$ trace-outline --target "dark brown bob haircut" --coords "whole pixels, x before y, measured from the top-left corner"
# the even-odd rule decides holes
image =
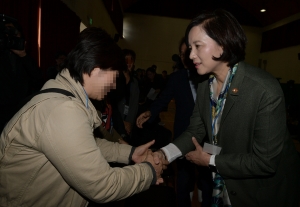
[[[94,27],[89,27],[84,30],[80,33],[79,38],[77,44],[73,50],[69,53],[64,63],[64,68],[69,70],[71,76],[75,81],[79,81],[83,85],[83,74],[86,74],[90,75],[93,69],[98,67],[104,70],[110,69],[113,70],[123,71],[127,69],[127,67],[122,50],[115,42],[107,32],[100,28]]]
[[[187,45],[189,45],[188,40],[188,36],[191,29],[196,26],[201,26],[210,38],[211,38],[219,45],[223,48],[223,54],[218,58],[212,57],[213,60],[218,61],[228,62],[228,67],[233,67],[237,63],[245,59],[245,50],[247,39],[245,34],[241,26],[232,14],[222,9],[217,9],[213,11],[206,11],[202,13],[193,19],[188,26],[185,33],[185,37]]]

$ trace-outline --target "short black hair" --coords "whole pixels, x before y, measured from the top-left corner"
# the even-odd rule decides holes
[[[150,67],[145,71],[148,72],[156,73],[156,72],[155,68],[151,66],[152,67]]]
[[[133,50],[129,49],[123,49],[124,56],[130,55],[131,56],[132,56],[134,62],[136,59],[136,54]]]
[[[16,30],[20,33],[21,37],[24,37],[23,29],[21,25],[18,21],[18,20],[12,17],[8,16],[4,14],[0,14],[0,22],[1,20],[4,25],[8,24],[12,24]]]
[[[68,55],[64,63],[64,68],[69,70],[71,76],[75,81],[79,81],[83,85],[83,74],[87,74],[90,75],[93,69],[97,67],[101,68],[103,70],[109,69],[114,70],[123,71],[127,69],[127,67],[122,50],[115,42],[109,34],[104,30],[100,28],[96,27],[90,27],[85,29],[80,33],[77,45],[75,47]]]
[[[213,57],[211,58],[217,61],[221,61],[228,62],[228,66],[232,67],[232,66],[241,61],[245,59],[245,50],[247,39],[245,34],[241,26],[233,15],[227,11],[222,9],[217,9],[212,11],[205,11],[193,19],[188,26],[186,30],[185,35],[187,46],[188,44],[188,36],[191,29],[196,26],[201,26],[210,38],[212,38],[219,45],[223,48],[223,54],[219,58]]]

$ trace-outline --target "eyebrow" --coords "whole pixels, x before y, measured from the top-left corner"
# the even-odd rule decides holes
[[[191,43],[195,44],[201,42],[200,40],[196,40]]]

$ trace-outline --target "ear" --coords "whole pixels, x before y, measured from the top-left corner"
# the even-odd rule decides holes
[[[224,47],[223,46],[219,46],[219,50],[220,58],[222,56],[224,51]]]
[[[99,74],[101,71],[102,70],[98,67],[96,68],[94,68],[91,72],[90,77],[92,77]]]

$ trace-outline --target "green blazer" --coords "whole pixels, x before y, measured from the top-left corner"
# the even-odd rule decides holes
[[[284,95],[278,81],[264,70],[248,65],[244,62],[240,62],[235,76],[229,89],[221,120],[219,131],[217,137],[220,147],[222,147],[221,153],[215,157],[216,168],[225,181],[229,196],[233,207],[240,207],[251,206],[256,207],[260,206],[264,207],[273,206],[286,207],[299,205],[300,169],[300,159],[287,129]],[[194,145],[191,140],[192,136],[196,137],[200,144],[206,134],[211,142],[212,137],[211,114],[208,81],[205,81],[199,84],[197,92],[197,98],[194,110],[190,120],[190,124],[186,131],[173,142],[181,151],[183,155],[195,149]]]

